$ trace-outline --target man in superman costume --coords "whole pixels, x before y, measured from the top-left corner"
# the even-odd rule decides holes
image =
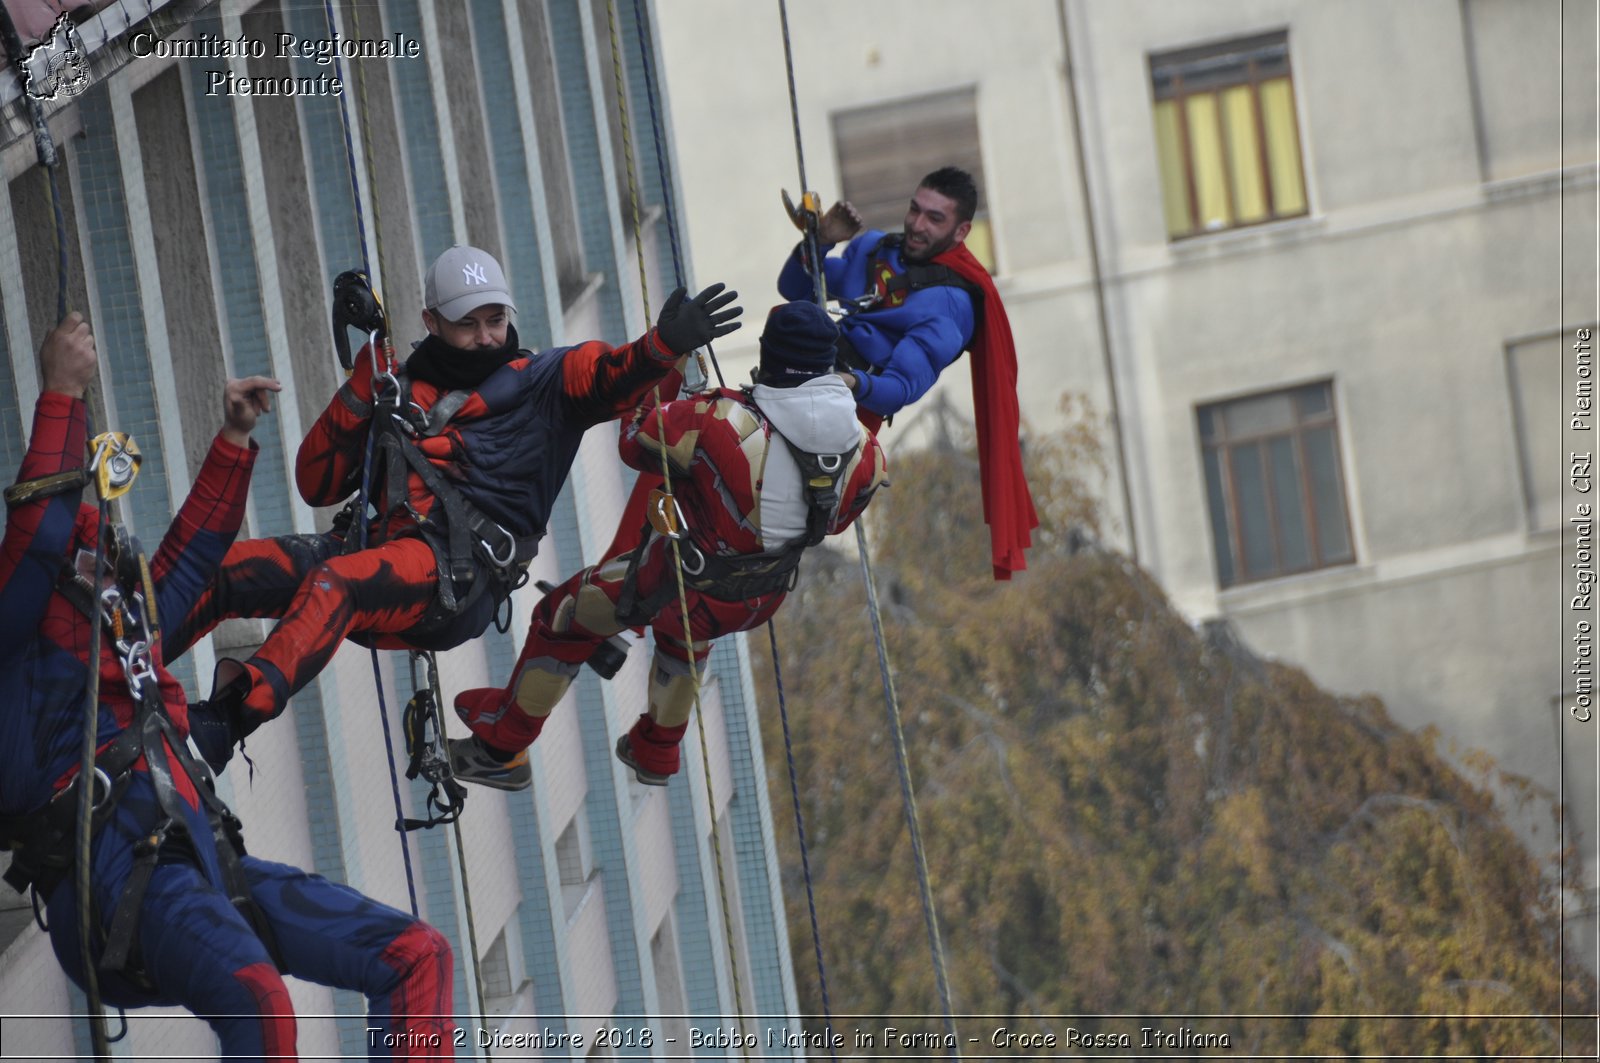
[[[225,420],[186,499],[148,564],[134,541],[83,501],[87,434],[84,392],[98,372],[93,335],[80,315],[72,314],[47,336],[41,351],[42,389],[17,483],[6,492],[6,526],[0,546],[0,845],[14,853],[6,881],[44,902],[54,951],[69,977],[84,986],[74,840],[93,625],[101,625],[93,823],[89,876],[92,904],[90,951],[104,1001],[117,1007],[184,1006],[211,1024],[227,1059],[296,1059],[296,1022],[283,974],[366,994],[381,1058],[448,1057],[452,998],[451,951],[447,940],[423,922],[319,876],[245,854],[237,822],[217,798],[205,766],[187,752],[188,714],[183,688],[167,669],[159,620],[183,614],[206,584],[239,529],[256,448],[248,436],[279,384],[262,376],[229,381],[224,392]],[[96,573],[96,544],[104,542],[103,564]]]
[[[857,400],[863,423],[875,433],[883,420],[922,397],[965,349],[970,351],[984,517],[990,526],[993,572],[1002,581],[1026,566],[1025,550],[1038,523],[1020,459],[1016,351],[1005,309],[987,271],[964,245],[977,205],[978,191],[970,174],[948,165],[925,176],[911,196],[902,235],[862,229],[860,216],[849,203],[837,203],[818,220],[818,240],[828,295],[848,310],[840,322],[839,370]],[[803,241],[784,264],[778,283],[780,294],[791,300],[815,298]],[[841,255],[827,255],[835,243],[849,240]]]

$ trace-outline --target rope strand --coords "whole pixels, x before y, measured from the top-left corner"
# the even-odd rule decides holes
[[[889,663],[863,521],[857,520],[855,524],[859,556],[865,585],[889,724],[895,752],[899,779],[938,994],[943,1008],[946,1028],[950,1036],[951,1058],[960,1059],[959,1042],[949,990],[943,949],[933,899],[925,852],[922,844],[913,788],[908,765],[903,729]],[[786,0],[779,0],[779,5],[794,138],[802,195],[807,188],[795,76]],[[811,264],[818,282],[823,275],[823,264],[818,254]],[[819,305],[825,301],[819,293]]]
[[[369,652],[398,828],[405,815],[394,751],[392,730],[384,694],[379,651],[372,647]],[[339,109],[345,144],[347,168],[350,179],[353,207],[358,229],[363,269],[370,284],[374,279],[368,251],[367,230],[349,114],[341,104]],[[367,513],[370,497],[374,434],[369,424],[353,529],[358,549],[367,547]],[[407,833],[399,829],[411,915],[420,920],[420,910]],[[357,79],[360,87],[358,123],[361,129],[368,173],[373,173],[364,74],[357,65]],[[338,29],[332,0],[323,0],[330,39],[338,34]],[[374,202],[374,241],[380,271],[383,263],[377,209]],[[343,77],[343,61],[336,52],[334,59],[336,73]],[[353,4],[354,34],[359,37],[359,16]],[[390,353],[393,347],[385,329],[385,352]],[[375,403],[373,414],[379,413]]]
[[[686,274],[680,245],[675,206],[675,196],[669,160],[665,151],[661,135],[661,122],[657,106],[654,69],[650,59],[649,37],[646,32],[641,0],[633,0],[635,23],[651,121],[651,131],[661,184],[663,201],[676,286],[683,286]],[[712,343],[708,341],[706,350],[720,387],[727,387]]]
[[[818,971],[825,1026],[831,1058],[838,1059],[833,1039],[832,1013],[821,940],[798,784],[798,775],[784,693],[774,620],[769,619],[767,623],[775,684],[777,692],[792,799],[812,936]]]
[[[947,1030],[951,1036],[952,1058],[959,1058],[959,1040],[954,1020],[941,939],[934,907],[925,852],[922,843],[912,781],[910,776],[904,734],[883,634],[881,616],[863,523],[858,520],[856,526],[858,549],[868,600],[882,684],[885,692],[887,712],[895,754],[897,770],[912,848],[921,902],[933,961],[937,991],[944,1009]]]
[[[704,781],[713,826],[711,834],[736,1009],[742,1016],[744,1007],[741,977],[719,834],[716,828],[716,803],[701,698],[701,673],[694,660],[694,639],[678,539],[669,538],[672,553],[693,697],[693,713],[700,742]],[[641,274],[641,293],[645,298],[645,314],[648,321],[649,307],[644,285],[644,264],[638,207],[638,194],[627,113],[626,88],[622,78],[622,66],[615,0],[606,0],[617,102],[622,127],[630,198],[633,204],[633,227]],[[666,432],[659,385],[653,385],[652,392],[662,445],[660,452],[663,488],[676,511],[676,502],[672,499],[670,469],[665,448]],[[748,1045],[741,1039],[741,1055],[749,1059]]]

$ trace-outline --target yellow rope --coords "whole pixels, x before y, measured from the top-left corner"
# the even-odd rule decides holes
[[[711,837],[736,1007],[743,1014],[743,993],[719,834],[716,822],[716,805],[701,698],[700,672],[694,661],[694,639],[678,540],[670,538],[693,694],[694,715],[700,742],[702,764],[712,826]],[[615,0],[607,0],[607,10],[616,97],[621,127],[631,208],[633,231],[645,315],[648,323],[650,311],[639,207],[639,200],[615,7]],[[670,469],[666,451],[666,431],[659,384],[652,388],[658,425],[663,487],[674,513],[678,512],[672,495]],[[748,1046],[741,1039],[741,1053],[749,1059]]]

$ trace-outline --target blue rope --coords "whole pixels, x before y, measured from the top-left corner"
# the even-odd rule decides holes
[[[818,969],[823,1011],[831,1057],[837,1059],[832,1032],[831,1005],[825,969],[806,838],[797,779],[797,772],[780,668],[778,647],[774,622],[769,619],[768,628],[775,684],[777,691],[792,798],[795,811],[796,826],[813,941]]]
[[[367,237],[364,213],[362,208],[355,152],[348,113],[341,102],[339,110],[347,158],[347,166],[351,187],[352,201],[358,227],[358,235],[363,267],[370,284],[372,273],[367,251]],[[337,36],[337,31],[332,0],[323,0],[330,40]],[[335,74],[344,82],[344,65],[336,48],[334,54]]]
[[[670,170],[660,135],[660,123],[657,105],[654,70],[649,54],[648,38],[640,0],[633,0],[636,34],[638,40],[651,120],[651,129],[662,188],[663,204],[667,217],[669,239],[675,276],[681,285],[684,271],[675,218],[674,199]]]
[[[663,146],[657,100],[656,80],[649,54],[650,49],[640,0],[633,0],[635,24],[651,120],[650,125],[662,191],[662,203],[666,216],[676,287],[684,286],[685,271],[679,239],[675,202],[670,163]],[[712,344],[708,341],[706,347],[720,387],[727,386]]]
[[[391,725],[384,694],[378,650],[374,647],[369,649],[396,816],[397,831],[400,836],[411,914],[420,920],[420,910],[407,833],[401,825],[405,815],[395,759]],[[367,251],[367,233],[359,186],[357,163],[348,113],[342,105],[339,110],[343,132],[355,215],[357,221],[363,267],[370,284],[373,273]],[[373,426],[369,423],[354,529],[358,550],[367,547],[367,523],[374,438]],[[324,5],[330,39],[337,34],[332,0],[325,0]],[[343,64],[336,52],[334,59],[337,75],[344,80]],[[379,411],[374,403],[373,415]]]

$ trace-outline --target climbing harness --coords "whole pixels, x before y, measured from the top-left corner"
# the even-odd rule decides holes
[[[939,286],[955,287],[968,293],[975,308],[981,308],[984,293],[979,286],[964,278],[949,266],[941,263],[910,265],[902,262],[902,272],[894,273],[886,253],[903,245],[903,234],[886,234],[873,249],[867,261],[867,291],[861,296],[846,303],[850,312],[868,311],[886,305],[897,306],[912,292]]]
[[[121,523],[102,524],[93,556],[63,559],[55,587],[110,644],[133,702],[132,721],[94,756],[92,770],[80,773],[40,811],[0,820],[0,847],[15,851],[5,880],[20,892],[33,891],[35,910],[70,871],[84,878],[91,870],[75,850],[69,805],[73,799],[90,803],[91,835],[107,822],[135,776],[135,764],[143,758],[161,817],[135,847],[133,867],[113,909],[108,931],[98,932],[99,920],[91,920],[86,935],[94,971],[121,974],[137,985],[151,985],[134,958],[139,915],[148,883],[167,845],[187,845],[186,809],[177,789],[178,772],[189,777],[212,831],[225,893],[276,958],[274,936],[252,900],[239,858],[245,853],[239,821],[216,794],[209,769],[191,755],[166,710],[152,653],[159,631],[154,585],[146,556]],[[95,457],[89,471],[96,485],[124,492],[131,483],[136,451],[124,435],[108,433],[96,438]]]
[[[368,344],[377,371],[379,347],[383,350],[384,375],[374,374],[374,399],[391,400],[390,419],[401,403],[402,385],[384,315],[369,280],[374,275],[367,251],[367,229],[351,124],[359,123],[365,166],[369,174],[376,173],[368,115],[367,84],[363,65],[356,64],[358,123],[343,105],[340,109],[347,165],[364,269],[335,288],[333,317],[336,347],[347,373],[353,366],[344,322],[367,326]],[[452,823],[474,984],[480,1008],[486,1007],[486,988],[481,967],[463,837],[458,820],[465,797],[451,770],[440,707],[443,703],[434,656],[428,652],[428,699],[405,713],[410,778],[423,777],[431,784],[427,803],[433,824]],[[497,577],[496,588],[503,588],[508,605],[510,590],[524,582],[526,565],[532,556],[513,544],[509,552],[503,539],[488,542],[489,528],[448,503],[443,503],[452,526],[445,541],[449,559],[439,558],[440,609],[452,612],[467,605],[457,597],[453,577],[459,560],[467,556],[460,537],[467,531],[479,532],[477,545],[488,555],[495,573],[520,563],[522,571],[507,582]],[[371,649],[370,654],[412,915],[421,918],[396,764],[377,648]],[[368,430],[361,481],[352,518],[354,538],[364,547],[367,540],[366,511],[371,494],[376,430]],[[376,199],[372,202],[375,252],[380,269],[383,262],[381,217]],[[323,0],[330,39],[340,34],[332,0]],[[354,39],[361,38],[360,16],[357,7],[350,7]],[[403,489],[388,495],[391,504],[408,499]],[[414,678],[417,655],[412,656],[414,694],[422,693]],[[336,70],[343,77],[343,61],[335,56]],[[429,539],[437,558],[441,544]],[[488,1047],[482,1048],[484,1059],[492,1058]],[[483,594],[484,580],[475,580]],[[407,458],[403,448],[398,458]]]
[[[446,391],[427,411],[412,400],[410,380],[394,359],[380,305],[363,272],[347,271],[335,280],[333,318],[336,349],[347,371],[355,364],[346,338],[350,326],[366,331],[373,367],[374,397],[369,411],[372,459],[365,475],[383,477],[390,513],[402,508],[415,520],[418,531],[434,551],[440,574],[436,603],[406,637],[420,645],[488,594],[494,599],[496,621],[511,592],[525,583],[527,567],[538,550],[536,537],[516,537],[483,513],[419,451],[415,440],[441,434],[451,418],[470,397],[469,390]],[[419,514],[409,504],[408,474],[415,474],[435,500],[443,521],[431,514]],[[337,519],[344,526],[367,521],[367,498],[357,497]],[[364,538],[346,535],[346,552],[365,547]]]
[[[805,550],[822,542],[839,506],[841,481],[860,444],[841,454],[814,454],[803,450],[779,434],[800,470],[807,506],[805,535],[772,551],[726,557],[704,549],[690,535],[676,502],[667,491],[652,492],[648,521],[626,570],[616,609],[619,620],[632,626],[649,621],[671,598],[674,588],[668,583],[642,599],[638,596],[637,573],[655,535],[674,540],[679,553],[678,562],[684,582],[695,591],[723,601],[745,600],[794,589]],[[769,424],[745,391],[745,408],[760,420],[770,442],[772,435]]]

